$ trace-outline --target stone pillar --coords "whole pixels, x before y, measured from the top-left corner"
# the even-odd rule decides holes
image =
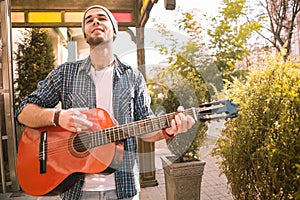
[[[145,187],[156,186],[158,185],[156,178],[155,165],[155,156],[154,152],[155,148],[155,144],[153,143],[145,142],[140,139],[138,139],[138,146],[140,165],[140,177],[141,187]],[[139,69],[142,73],[146,80],[145,65],[145,59],[144,38],[144,28],[137,28],[136,36],[137,52],[137,60]]]

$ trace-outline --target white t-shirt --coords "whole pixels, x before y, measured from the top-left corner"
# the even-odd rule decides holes
[[[95,84],[96,94],[96,103],[98,108],[101,108],[106,110],[112,117],[113,115],[112,97],[113,77],[113,72],[114,66],[110,66],[100,70],[95,70],[94,67],[91,67],[91,71],[93,79]],[[116,187],[115,182],[114,173],[108,175],[104,175],[100,173],[98,174],[86,174],[84,183],[82,191],[100,191],[115,190]]]

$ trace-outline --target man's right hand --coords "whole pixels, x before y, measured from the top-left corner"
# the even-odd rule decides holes
[[[85,108],[70,108],[72,109],[62,110],[61,110],[58,123],[59,123],[59,126],[69,131],[74,132],[91,131],[94,124],[94,123],[88,119],[91,119],[91,117],[88,118],[87,114],[91,114],[93,113],[89,113],[89,109]]]

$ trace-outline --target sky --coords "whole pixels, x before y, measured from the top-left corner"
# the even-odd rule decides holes
[[[172,30],[174,34],[178,37],[178,41],[184,42],[186,36],[182,35],[182,33],[174,32],[176,29],[174,21],[177,17],[176,14],[176,10],[190,11],[191,10],[195,11],[201,15],[205,13],[210,16],[216,16],[221,0],[176,0],[176,7],[174,11],[166,10],[164,6],[164,0],[158,0],[157,4],[154,4],[152,9],[150,13],[149,19],[146,24],[145,29],[145,46],[146,62],[146,66],[155,65],[165,61],[166,57],[159,54],[158,49],[154,47],[153,41],[157,41],[161,40],[161,39],[154,24],[153,19],[162,23],[166,24],[169,30]],[[120,56],[121,59],[132,66],[136,66],[136,45],[131,40],[129,34],[125,33],[120,33],[117,38],[115,42],[116,49],[117,49],[115,53]]]
[[[221,0],[176,0],[176,6],[175,10],[179,8],[183,10],[184,11],[188,11],[194,9],[198,10],[201,13],[205,13],[212,16],[216,14],[218,10]],[[172,17],[174,17],[174,11],[166,10],[164,7],[164,0],[158,0],[158,1],[153,7],[150,14],[150,18],[146,26],[151,26],[151,19],[154,18],[160,18],[160,20],[164,21],[167,23],[168,21],[172,21]]]

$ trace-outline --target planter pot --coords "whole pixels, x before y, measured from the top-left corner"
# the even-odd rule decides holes
[[[187,162],[179,163],[174,162],[176,156],[161,156],[162,165],[163,165],[165,179],[166,195],[166,200],[200,200],[201,188],[202,177],[204,169],[205,164],[207,164],[203,160]]]

